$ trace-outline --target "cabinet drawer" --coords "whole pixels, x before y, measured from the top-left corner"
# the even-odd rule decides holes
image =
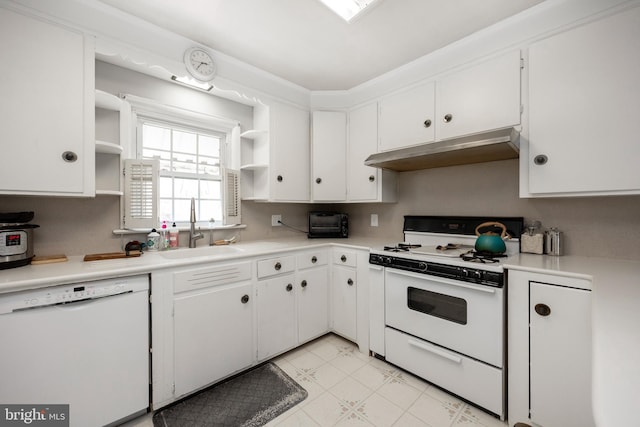
[[[176,273],[174,277],[174,293],[176,293],[209,287],[241,282],[241,281],[250,280],[252,272],[251,262],[245,262],[212,266]]]
[[[259,260],[257,264],[257,272],[258,278],[263,278],[289,272],[294,271],[295,267],[295,256],[285,256],[281,257]]]
[[[357,259],[356,252],[347,250],[337,249],[333,251],[333,256],[332,260],[333,264],[346,266],[353,267],[357,267]]]
[[[326,265],[328,261],[328,252],[325,250],[321,251],[311,251],[300,254],[297,257],[297,263],[298,269],[303,269],[322,265]]]
[[[387,327],[385,333],[386,360],[411,372],[498,415],[503,415],[503,379],[502,370],[482,363]]]

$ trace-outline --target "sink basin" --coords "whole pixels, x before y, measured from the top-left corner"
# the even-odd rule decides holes
[[[196,248],[183,248],[159,252],[162,257],[169,259],[183,259],[199,257],[206,257],[220,255],[226,256],[243,252],[243,249],[230,245],[220,245],[218,246],[208,246]]]

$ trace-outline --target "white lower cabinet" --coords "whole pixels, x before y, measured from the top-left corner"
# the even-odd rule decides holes
[[[256,305],[258,360],[264,360],[291,349],[300,344],[322,335],[329,331],[328,312],[328,263],[327,249],[294,255],[287,255],[258,261],[257,307]]]
[[[591,291],[559,286],[544,283],[530,282],[530,410],[531,421],[538,425],[546,427],[564,427],[568,426],[595,427],[591,407]]]
[[[253,317],[252,312],[251,283],[235,285],[214,287],[195,294],[176,297],[174,305],[175,359],[175,395],[180,396],[201,388],[233,373],[252,365]]]
[[[591,282],[585,279],[513,270],[509,270],[508,295],[508,389],[509,427],[521,423],[538,427],[564,427],[569,426],[594,427],[591,398],[592,383],[591,362],[592,358],[591,321]]]
[[[290,273],[285,275],[265,280],[259,281],[257,287],[257,312],[258,360],[264,360],[294,347],[297,343],[297,333],[295,311],[295,295],[294,291],[295,273]]]
[[[381,356],[385,356],[385,308],[384,304],[385,292],[384,288],[385,282],[383,268],[372,264],[369,268],[369,338],[370,340],[369,347],[371,351]]]
[[[334,266],[332,273],[331,301],[332,321],[332,330],[336,333],[355,342],[357,338],[357,294],[356,269],[351,267]]]
[[[320,336],[326,333],[329,329],[329,272],[325,255],[323,266],[298,271],[296,283],[297,288],[296,290],[298,318],[298,342],[303,343]],[[311,258],[315,257],[320,263],[318,255],[313,255],[305,254],[297,258]]]

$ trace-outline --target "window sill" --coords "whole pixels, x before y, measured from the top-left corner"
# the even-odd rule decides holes
[[[240,229],[245,229],[247,225],[243,224],[237,224],[235,225],[219,226],[215,226],[211,228],[207,226],[197,226],[196,224],[196,229],[201,229],[198,231],[207,231],[211,230],[218,231]],[[122,235],[147,234],[152,230],[144,228],[146,229],[119,229],[113,230],[113,235]],[[186,232],[190,231],[190,227],[177,227],[180,232]]]

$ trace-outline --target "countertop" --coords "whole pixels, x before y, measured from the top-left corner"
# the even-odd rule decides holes
[[[594,415],[597,425],[602,427],[630,425],[637,420],[636,408],[640,407],[640,366],[636,356],[640,351],[640,311],[636,305],[640,300],[640,261],[626,261],[613,259],[570,256],[553,257],[527,254],[510,257],[504,266],[509,269],[591,280],[593,295],[592,301],[593,318],[592,322],[593,346],[593,395]],[[350,238],[346,239],[295,239],[240,242],[228,246],[212,247],[205,246],[194,249],[183,248],[168,252],[150,252],[136,258],[84,262],[82,256],[70,256],[68,262],[43,265],[32,265],[0,271],[0,294],[57,285],[151,272],[165,269],[216,261],[235,260],[241,258],[275,255],[287,251],[334,245],[364,249],[383,246],[384,242],[369,238]]]
[[[74,283],[153,272],[158,270],[204,263],[239,259],[330,245],[338,245],[366,250],[381,243],[377,240],[364,238],[332,239],[315,239],[299,238],[297,239],[286,239],[240,242],[228,245],[214,246],[200,246],[196,248],[182,248],[175,250],[152,252],[146,252],[139,257],[83,262],[83,256],[69,256],[67,262],[37,265],[30,265],[0,271],[0,294],[41,288],[49,286]]]

